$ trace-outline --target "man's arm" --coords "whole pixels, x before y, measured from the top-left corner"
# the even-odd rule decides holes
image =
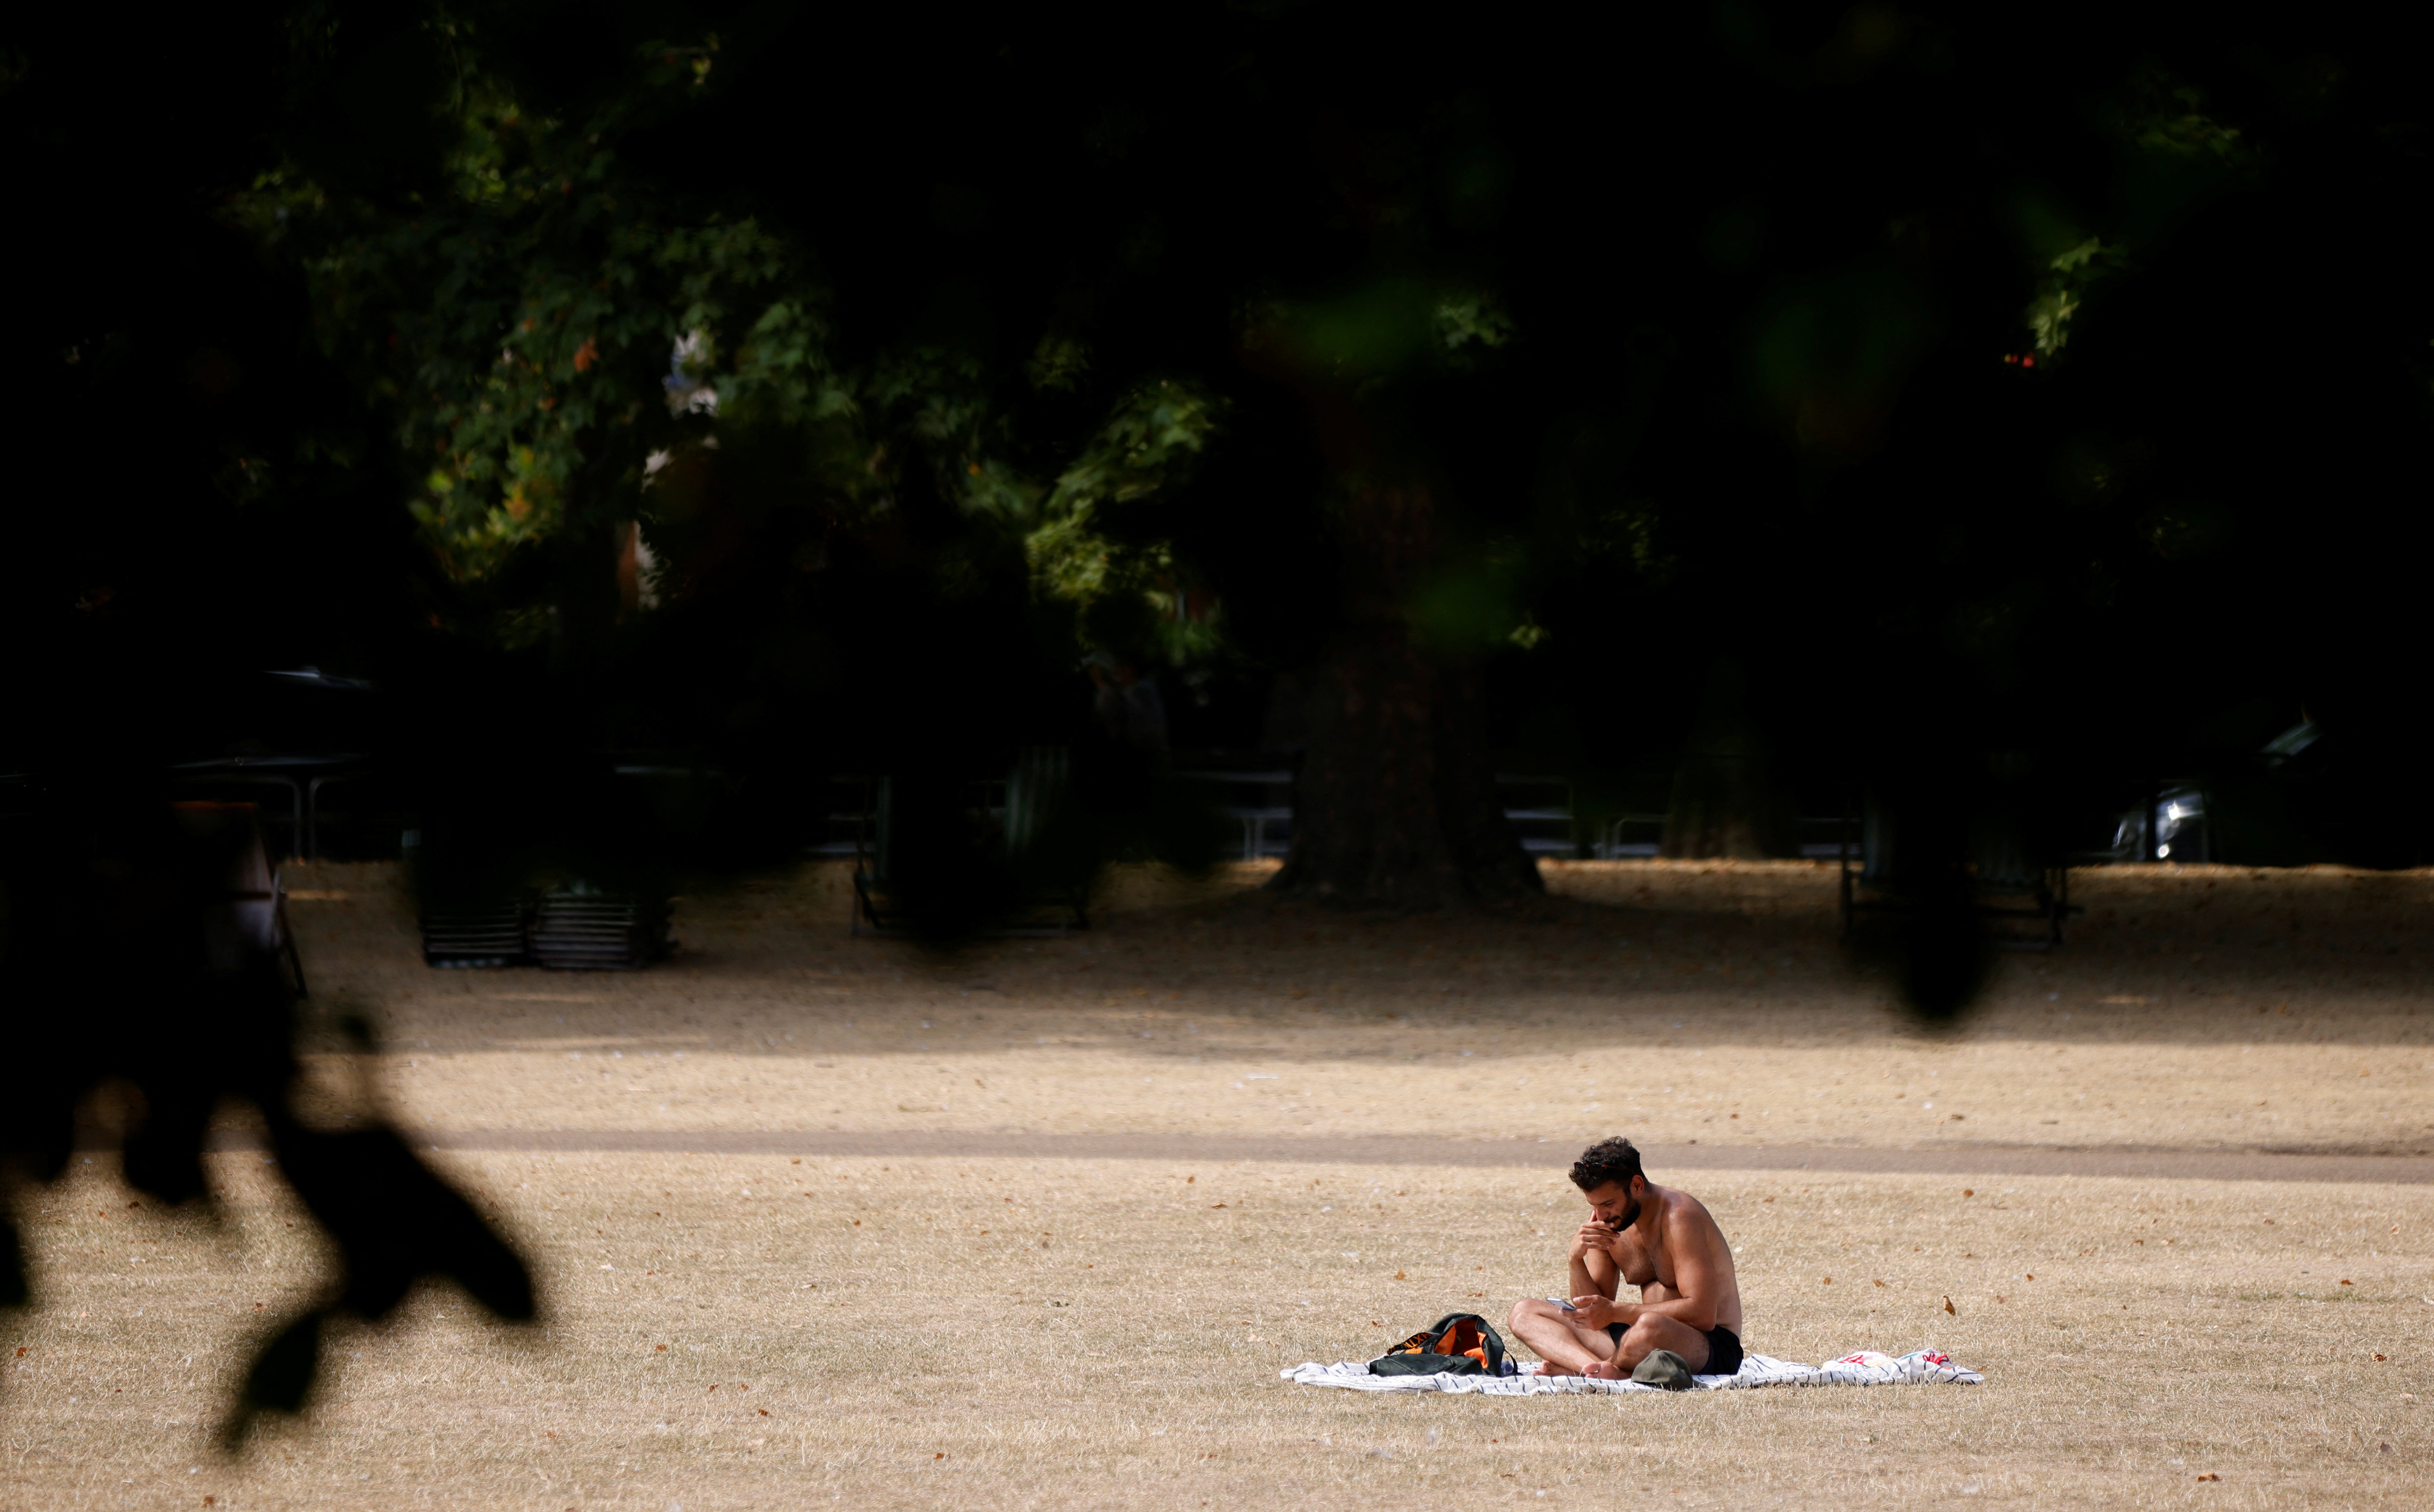
[[[1618,1295],[1622,1271],[1605,1245],[1613,1236],[1603,1223],[1593,1222],[1582,1226],[1570,1247],[1568,1257],[1568,1297],[1596,1296],[1611,1300]]]
[[[1722,1276],[1719,1249],[1721,1234],[1704,1216],[1678,1210],[1667,1219],[1665,1241],[1675,1261],[1673,1283],[1663,1300],[1634,1304],[1612,1301],[1602,1306],[1582,1300],[1583,1293],[1572,1299],[1580,1309],[1580,1321],[1593,1328],[1619,1322],[1627,1327],[1645,1316],[1669,1317],[1703,1334],[1716,1326]]]

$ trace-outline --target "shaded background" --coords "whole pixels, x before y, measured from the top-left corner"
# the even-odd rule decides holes
[[[12,20],[3,110],[29,230],[11,246],[12,771],[307,747],[376,750],[391,780],[356,845],[410,826],[594,832],[608,756],[724,773],[681,827],[707,859],[779,859],[817,832],[829,772],[1001,773],[1024,745],[1093,743],[1088,653],[1159,671],[1174,748],[1259,751],[1345,672],[1328,658],[1382,593],[1391,627],[1477,683],[1488,767],[1566,775],[1584,813],[1679,809],[1707,756],[1757,763],[1730,848],[1783,849],[1783,814],[1835,814],[1871,785],[1926,814],[2018,809],[2052,852],[2104,844],[2116,813],[2184,775],[2212,782],[2233,859],[2415,864],[2428,845],[2415,770],[2428,325],[2421,282],[2424,96],[2403,24],[2372,16],[1737,6],[1405,29],[1342,8],[1192,8],[1143,26],[976,12],[896,19],[789,7],[256,7],[131,31],[75,10]],[[557,265],[644,268],[606,297],[631,339],[571,371],[651,395],[691,330],[735,352],[763,305],[817,306],[817,366],[853,413],[844,441],[779,403],[572,427],[558,512],[469,568],[470,526],[415,520],[430,440],[508,457],[530,437],[433,419],[477,389],[489,336],[443,317]],[[1042,586],[1039,540],[1076,509],[1058,481],[1106,446],[1111,416],[1157,382],[1184,385],[1208,423],[1086,520],[1110,580],[1079,594]],[[533,179],[565,150],[593,166],[571,228],[468,190],[469,167]],[[1345,502],[1387,477],[1427,499],[1428,531],[1393,569]],[[655,608],[620,601],[617,530],[634,518],[663,567]],[[686,263],[669,246],[743,224],[775,273]],[[273,696],[257,673],[307,665],[377,684],[377,698]],[[2306,717],[2325,734],[2292,770],[2268,773],[2258,749]]]

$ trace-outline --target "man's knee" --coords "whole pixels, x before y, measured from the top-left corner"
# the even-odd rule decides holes
[[[1534,1300],[1524,1300],[1516,1302],[1508,1314],[1507,1326],[1510,1331],[1518,1334],[1522,1329],[1526,1320],[1533,1320],[1546,1310],[1547,1304]]]
[[[1616,1351],[1616,1361],[1636,1366],[1643,1358],[1660,1349],[1670,1350],[1681,1355],[1695,1372],[1706,1364],[1706,1346],[1704,1338],[1694,1336],[1696,1332],[1660,1317],[1642,1317],[1626,1330]]]

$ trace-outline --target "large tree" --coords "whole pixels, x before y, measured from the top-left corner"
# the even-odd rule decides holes
[[[444,197],[377,202],[412,321],[355,314],[368,365],[455,376],[420,391],[392,376],[406,444],[448,450],[416,505],[460,574],[514,576],[501,551],[560,532],[596,556],[630,510],[685,554],[683,514],[798,518],[833,542],[902,532],[968,584],[1028,557],[1043,665],[1096,640],[1149,637],[1172,654],[1228,646],[1309,689],[1301,824],[1281,887],[1393,904],[1504,895],[1533,881],[1497,812],[1487,759],[1497,682],[1525,662],[1591,725],[1683,726],[1719,657],[1739,663],[1779,743],[1840,751],[1832,784],[1930,789],[1938,812],[1997,800],[1969,772],[2024,754],[2048,784],[2087,789],[2075,723],[2124,724],[2164,750],[2151,699],[2053,677],[2139,640],[2264,542],[2305,445],[2242,478],[2210,473],[2203,458],[2272,433],[2223,422],[2268,393],[2307,414],[2339,391],[2383,416],[2399,392],[2336,352],[2291,349],[2303,322],[2197,318],[2268,285],[2300,307],[2405,285],[2387,271],[2362,283],[2306,259],[2410,244],[2405,232],[2288,245],[2334,181],[2365,208],[2404,185],[2416,95],[2364,35],[2329,25],[2284,66],[2169,25],[2054,22],[2080,41],[2054,54],[2013,45],[2021,15],[1784,6],[1682,19],[1631,17],[1414,34],[1331,7],[1179,10],[1138,28],[972,13],[939,20],[636,8],[612,24],[544,7],[452,12],[458,91],[442,104],[457,177]],[[723,406],[715,423],[590,398],[604,382],[648,399],[664,343]],[[728,452],[651,497],[646,459],[715,435]],[[2329,386],[2223,365],[2269,346],[2343,377]],[[2346,681],[2317,654],[2288,686]],[[785,382],[755,376],[783,344]]]
[[[1295,674],[1311,740],[1289,889],[1396,904],[1504,895],[1533,881],[1497,814],[1487,755],[1522,684],[1572,711],[1594,752],[1684,728],[1720,659],[1747,671],[1751,742],[1772,737],[1795,780],[1902,787],[2025,754],[2046,785],[2095,801],[2076,723],[2117,727],[2167,760],[2169,715],[2125,678],[2062,679],[2271,563],[2309,448],[2251,419],[2264,401],[2378,416],[2370,442],[2341,449],[2361,485],[2408,431],[2387,363],[2358,344],[2407,320],[2333,307],[2407,291],[2382,258],[2405,229],[2292,245],[2287,229],[2394,201],[2418,99],[2363,35],[2328,28],[2285,67],[2171,29],[2105,26],[2050,57],[2010,46],[2011,15],[1734,7],[1727,22],[1600,19],[1566,37],[1486,24],[1451,43],[1327,7],[1179,10],[1138,29],[977,14],[928,21],[637,6],[609,19],[545,7],[433,9],[386,30],[328,29],[299,53],[313,123],[249,200],[259,229],[314,270],[320,337],[358,378],[409,463],[407,500],[445,572],[431,611],[581,666],[652,739],[800,755],[851,707],[905,735],[883,759],[938,745],[920,701],[888,697],[945,664],[996,656],[963,726],[1015,729],[1086,648],[1234,656]],[[365,77],[422,83],[427,109],[368,152],[332,124]],[[633,518],[667,564],[655,630],[619,603],[613,553]],[[2361,720],[2360,680],[2287,638],[2258,654]],[[2324,320],[2203,319],[2264,286]],[[2225,474],[2204,458],[2271,442],[2266,465]],[[1715,833],[1765,827],[1716,808]]]

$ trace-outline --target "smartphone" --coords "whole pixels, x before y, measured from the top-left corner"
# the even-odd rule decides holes
[[[1558,1304],[1565,1312],[1578,1312],[1577,1306],[1568,1300],[1559,1300]]]

